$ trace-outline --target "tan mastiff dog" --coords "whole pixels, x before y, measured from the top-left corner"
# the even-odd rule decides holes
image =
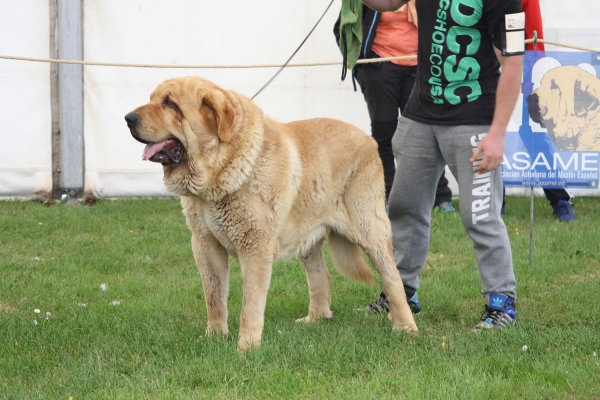
[[[264,322],[264,314],[273,263],[280,259],[297,256],[306,270],[310,299],[308,315],[299,321],[310,322],[332,317],[329,275],[322,252],[322,245],[327,237],[333,263],[344,276],[371,284],[375,278],[365,262],[361,248],[365,251],[379,274],[390,305],[390,318],[394,329],[418,332],[393,258],[390,224],[386,214],[383,174],[376,141],[352,125],[331,119],[313,119],[282,124],[269,118],[245,96],[226,90],[201,77],[184,77],[165,81],[154,90],[148,104],[139,107],[125,117],[133,137],[146,145],[142,159],[162,163],[166,188],[173,193],[179,195],[188,226],[192,233],[192,248],[204,288],[208,319],[207,334],[228,334],[227,309],[229,263],[228,255],[239,258],[243,281],[243,293],[238,348],[243,351],[260,345]]]
[[[600,151],[600,79],[577,66],[562,66],[550,70],[543,76],[540,87],[532,92],[528,99],[528,108],[531,119],[547,129],[549,135],[560,151]]]

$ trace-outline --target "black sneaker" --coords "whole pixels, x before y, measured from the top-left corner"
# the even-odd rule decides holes
[[[379,299],[378,300],[374,302],[369,304],[369,308],[373,313],[378,314],[382,312],[389,312],[390,308],[389,309],[389,304],[386,297],[384,293],[382,292]]]
[[[389,309],[389,304],[386,297],[384,293],[380,293],[380,298],[376,301],[369,304],[369,309],[374,313],[378,314],[382,312],[389,312],[390,308]],[[420,304],[418,300],[418,295],[415,291],[415,294],[408,300],[408,304],[413,314],[418,314],[421,312],[421,308]]]
[[[490,304],[486,304],[479,323],[475,326],[475,330],[496,329],[503,329],[509,326],[513,326],[516,322],[517,315],[515,307],[514,299],[504,295],[495,293],[490,293],[488,303]]]
[[[416,291],[413,296],[409,299],[408,300],[408,304],[413,314],[416,315],[420,313],[421,312],[421,308],[420,303],[418,299],[418,294]]]

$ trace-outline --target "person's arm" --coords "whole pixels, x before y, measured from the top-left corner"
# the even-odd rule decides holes
[[[376,11],[382,11],[380,12],[388,11],[392,11],[396,10],[409,1],[407,0],[362,0],[362,2],[370,8]]]
[[[474,152],[470,161],[473,162],[483,153],[483,158],[481,163],[474,171],[481,173],[489,172],[500,166],[503,160],[504,148],[504,139],[509,121],[514,110],[520,91],[523,69],[523,56],[502,56],[501,51],[495,48],[494,49],[502,67],[496,94],[496,101],[494,114],[491,126],[487,134]]]

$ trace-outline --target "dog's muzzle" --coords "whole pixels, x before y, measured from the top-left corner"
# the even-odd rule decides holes
[[[146,144],[142,158],[142,159],[163,164],[177,164],[182,161],[184,153],[184,148],[181,142],[175,138],[172,138],[156,143],[145,140],[139,137],[136,129],[139,124],[140,120],[139,116],[135,112],[130,112],[124,117],[130,130],[131,135],[139,142]]]
[[[136,113],[132,112],[129,112],[125,117],[127,124],[130,129],[134,129],[138,123],[139,121],[139,117]]]
[[[538,123],[541,127],[546,128],[545,124],[542,118],[546,111],[540,109],[539,102],[539,97],[536,93],[532,93],[527,97],[528,111],[531,118],[534,122]]]

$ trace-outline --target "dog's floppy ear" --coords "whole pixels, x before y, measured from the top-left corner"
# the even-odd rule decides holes
[[[579,117],[583,117],[590,111],[596,109],[600,105],[599,100],[590,90],[589,85],[585,84],[582,85],[582,80],[576,80],[574,84],[574,113]]]
[[[215,89],[203,97],[201,109],[210,122],[215,128],[219,139],[224,142],[228,142],[231,140],[233,121],[234,123],[234,111],[232,103],[229,99],[221,90]]]

